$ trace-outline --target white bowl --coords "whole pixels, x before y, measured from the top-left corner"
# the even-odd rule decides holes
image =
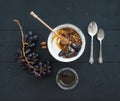
[[[74,25],[70,24],[63,24],[61,25],[60,25],[55,28],[54,29],[55,32],[56,32],[61,29],[64,28],[70,28],[74,30],[80,35],[82,42],[81,48],[77,55],[73,57],[69,58],[65,58],[61,57],[58,55],[61,50],[59,48],[56,44],[56,40],[55,37],[53,41],[52,39],[54,35],[54,34],[52,31],[50,34],[48,38],[47,45],[48,45],[48,49],[51,55],[57,60],[61,62],[71,62],[76,60],[83,54],[85,47],[86,43],[84,35],[80,29]]]

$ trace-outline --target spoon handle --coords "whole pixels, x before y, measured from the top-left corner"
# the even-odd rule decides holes
[[[93,37],[91,37],[91,45],[90,56],[89,63],[92,64],[94,63],[93,52]]]
[[[71,44],[71,42],[66,38],[60,35],[55,31],[45,22],[39,17],[38,18],[38,14],[37,16],[32,10],[30,13],[31,17],[32,16],[40,22],[52,32],[56,34],[61,40],[62,38],[63,43],[67,44]]]
[[[100,41],[100,49],[98,61],[101,65],[103,63],[102,50],[102,41]]]
[[[32,16],[38,20],[40,22],[51,31],[57,35],[58,37],[62,39],[62,37],[56,32],[45,22],[32,11],[30,13],[31,17]]]

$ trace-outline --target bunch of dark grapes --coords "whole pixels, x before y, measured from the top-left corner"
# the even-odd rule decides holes
[[[28,69],[38,78],[45,77],[51,75],[51,69],[50,62],[48,61],[45,63],[41,62],[39,59],[39,55],[35,52],[35,48],[38,37],[36,35],[32,35],[34,34],[30,31],[26,34],[24,34],[21,26],[18,20],[14,20],[18,25],[20,29],[22,36],[22,48],[19,48],[17,51],[17,55],[18,63],[24,64],[26,69]]]

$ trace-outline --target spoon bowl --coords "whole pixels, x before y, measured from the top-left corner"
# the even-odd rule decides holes
[[[103,40],[105,36],[104,31],[101,27],[98,31],[97,35],[97,39],[100,41],[102,41]]]
[[[93,37],[95,34],[96,36],[96,34],[98,30],[98,29],[97,25],[95,21],[93,21],[89,24],[88,29],[88,31],[89,35]]]

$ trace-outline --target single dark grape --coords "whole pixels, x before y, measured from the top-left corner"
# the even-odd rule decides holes
[[[57,55],[62,56],[64,55],[64,51],[59,51],[61,52]]]
[[[37,41],[38,37],[35,35],[30,37],[29,36],[29,40],[31,40],[33,42]]]
[[[37,59],[38,58],[38,54],[36,53],[31,54],[33,55],[33,59]]]
[[[18,59],[18,63],[24,63],[26,61],[23,59]]]
[[[35,52],[32,52],[32,56],[35,56]]]
[[[38,57],[39,56],[36,52],[35,56]]]
[[[30,53],[26,56],[29,58],[37,59],[35,52],[31,53]]]
[[[77,50],[74,54],[74,56],[77,56],[78,55],[78,51]]]
[[[17,50],[17,57],[23,56],[22,55],[22,51],[19,47]]]
[[[68,50],[72,52],[76,51],[70,46],[68,46]]]
[[[34,59],[33,62],[36,64],[38,61],[38,59]]]
[[[31,39],[28,39],[27,42],[30,46],[33,42]]]
[[[48,69],[47,72],[48,76],[49,75],[51,74],[51,70]]]
[[[39,69],[39,66],[37,65],[33,66],[37,69]]]
[[[50,61],[48,59],[46,65],[49,66],[50,65]]]
[[[79,47],[78,45],[75,49],[76,52],[80,50],[81,48],[80,44]]]
[[[39,68],[40,67],[44,64],[40,61],[38,63]]]
[[[26,49],[25,53],[27,54],[30,53],[31,49],[27,48],[29,49]]]
[[[25,34],[24,37],[26,40],[29,38],[28,34]]]
[[[32,48],[36,46],[35,45],[37,44],[33,43],[29,46]]]
[[[33,36],[32,36],[28,38],[30,39],[29,40],[33,41]]]
[[[47,66],[45,63],[44,65],[45,69]]]
[[[41,78],[41,74],[36,71],[33,71],[34,75],[38,78]]]
[[[77,45],[74,41],[72,44],[71,42],[71,47],[74,49],[78,47],[78,43]]]
[[[27,55],[27,59],[28,57],[29,59],[33,57],[33,55],[31,53]]]
[[[38,38],[38,36],[36,35],[33,36],[33,41],[36,41]]]
[[[49,69],[53,68],[51,66],[47,66],[48,70]]]
[[[76,52],[80,50],[81,46],[74,42],[71,44],[71,46],[74,50],[75,49]]]
[[[42,75],[45,76],[46,76],[46,72],[42,72]]]
[[[30,30],[28,33],[29,36],[32,36],[33,34]]]
[[[73,53],[69,51],[66,53],[65,52],[65,56],[68,58],[70,58]]]

